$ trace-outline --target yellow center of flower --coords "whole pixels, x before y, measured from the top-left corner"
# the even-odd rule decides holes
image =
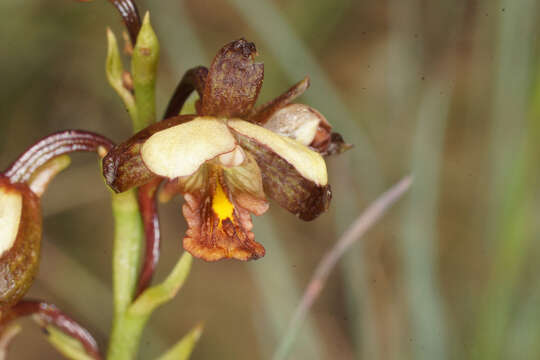
[[[234,209],[234,205],[230,201],[226,195],[222,187],[218,181],[215,193],[213,197],[212,206],[213,211],[217,215],[220,220],[219,226],[224,219],[230,218],[232,221],[232,217]]]

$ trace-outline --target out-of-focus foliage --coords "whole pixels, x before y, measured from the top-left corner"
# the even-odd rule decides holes
[[[264,259],[248,263],[230,262],[206,263],[196,260],[180,297],[156,311],[143,336],[140,359],[152,358],[173,346],[197,321],[204,320],[206,329],[193,354],[193,359],[270,359],[317,261],[367,203],[404,173],[415,172],[415,187],[400,206],[395,209],[353,249],[335,273],[301,331],[290,358],[299,359],[536,359],[540,357],[540,291],[538,273],[540,207],[539,64],[540,7],[535,0],[470,0],[438,1],[415,0],[363,1],[339,0],[231,0],[139,1],[141,10],[149,9],[161,47],[161,72],[158,79],[158,115],[162,112],[181,74],[192,66],[209,63],[213,54],[224,44],[242,36],[256,43],[266,70],[261,102],[310,74],[313,82],[303,101],[319,109],[356,148],[327,162],[335,197],[330,211],[308,226],[274,205],[265,219],[255,219],[255,234],[268,250]],[[130,131],[129,117],[105,79],[106,28],[109,24],[119,35],[123,24],[107,2],[80,3],[71,1],[1,0],[0,7],[3,44],[0,59],[0,168],[5,168],[11,160],[38,137],[60,129],[81,128],[105,134],[118,141],[128,138]],[[108,196],[93,157],[75,155],[72,168],[57,178],[44,198],[44,242],[39,276],[29,295],[50,300],[88,326],[104,349],[110,323],[112,227]],[[181,255],[181,235],[185,231],[178,200],[162,207],[163,255],[156,278],[163,279]],[[16,359],[57,358],[44,339],[27,327],[14,341],[11,354]]]

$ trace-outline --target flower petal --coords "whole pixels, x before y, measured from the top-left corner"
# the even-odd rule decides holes
[[[0,257],[7,250],[9,250],[13,245],[17,236],[21,216],[23,199],[22,194],[16,191],[11,190],[6,187],[0,187],[0,229],[3,229],[0,233]]]
[[[222,121],[212,117],[199,117],[189,122],[160,131],[152,135],[143,145],[141,149],[141,156],[148,169],[158,175],[172,179],[193,174],[203,163],[220,155],[233,151],[237,144],[229,129]]]
[[[170,118],[154,124],[142,130],[123,143],[116,146],[110,150],[103,160],[103,174],[108,185],[117,192],[124,192],[134,187],[139,186],[152,180],[156,175],[151,172],[143,163],[140,151],[143,143],[155,133],[174,126],[188,122],[196,116],[186,115]]]
[[[224,180],[227,186],[230,190],[235,201],[243,208],[258,216],[263,214],[268,208],[268,203],[265,196],[264,191],[261,172],[254,157],[250,154],[246,152],[246,160],[243,165],[229,168],[223,168]]]
[[[324,156],[336,155],[344,152],[353,148],[353,145],[346,143],[343,138],[341,134],[332,131],[329,135],[329,140],[324,142],[325,145],[319,146],[317,142],[317,135],[311,146],[312,147]]]
[[[302,104],[290,104],[273,113],[266,121],[263,126],[268,129],[281,135],[294,139],[311,148],[324,156],[338,154],[350,149],[352,145],[346,143],[340,134],[332,132],[332,126],[321,113],[309,106]]]
[[[310,85],[310,79],[307,75],[304,79],[294,85],[289,89],[285,92],[276,98],[265,104],[259,107],[255,110],[253,115],[250,116],[248,120],[255,123],[261,124],[265,124],[272,115],[277,111],[290,103],[299,96],[301,96],[307,89]]]
[[[236,203],[218,171],[213,171],[205,189],[191,194],[185,194],[185,203],[182,208],[189,227],[183,242],[184,249],[194,256],[207,261],[215,261],[226,258],[234,258],[240,260],[250,260],[262,257],[265,253],[264,247],[258,243],[254,241],[254,236],[251,230],[253,225],[248,211]]]
[[[238,205],[243,208],[256,215],[262,215],[268,208],[268,204],[264,192],[261,172],[253,156],[245,152],[246,160],[241,166],[229,167],[222,167],[223,177],[223,181]],[[215,165],[205,164],[193,174],[189,176],[181,177],[166,182],[162,188],[159,197],[160,202],[169,202],[176,194],[196,193],[204,189],[209,178],[209,173]]]
[[[254,44],[243,39],[239,39],[224,46],[215,57],[209,71],[206,82],[200,110],[202,115],[207,115],[229,117],[241,117],[249,113],[257,99],[262,84],[264,73],[264,69],[263,64],[254,62],[254,57],[256,54],[256,49]]]
[[[265,193],[275,200],[282,206],[304,220],[313,220],[328,208],[331,198],[331,192],[330,187],[327,183],[327,175],[324,160],[320,155],[294,140],[281,136],[259,126],[240,120],[231,120],[228,124],[235,132],[240,145],[254,156],[261,170],[264,189]]]
[[[38,269],[42,228],[42,221],[39,198],[24,184],[11,184],[6,178],[0,178],[0,310],[15,303],[20,300],[30,287]]]
[[[244,135],[267,148],[283,159],[297,170],[302,176],[318,185],[323,186],[327,184],[327,173],[325,161],[320,155],[299,142],[277,134],[260,126],[252,124],[246,121],[238,119],[233,119],[228,121],[228,126],[238,133]]]
[[[282,108],[273,114],[264,125],[264,127],[278,134],[288,137],[297,141],[306,146],[310,145],[316,136],[319,125],[324,117],[316,110],[304,104],[291,104]]]
[[[184,74],[173,95],[170,100],[165,113],[164,118],[168,118],[179,114],[185,102],[194,90],[197,92],[201,98],[208,73],[208,69],[202,66],[198,66],[189,70]]]

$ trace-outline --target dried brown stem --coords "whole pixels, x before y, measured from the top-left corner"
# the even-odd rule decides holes
[[[76,130],[68,130],[52,134],[38,141],[28,149],[14,162],[9,166],[5,173],[12,183],[27,182],[33,174],[34,171],[49,161],[54,158],[68,153],[81,151],[100,152],[104,147],[107,151],[115,145],[110,140],[100,135],[91,132]]]
[[[326,253],[317,266],[311,279],[290,321],[286,332],[274,356],[274,360],[279,359],[285,359],[300,327],[308,312],[314,302],[320,294],[330,273],[335,266],[350,246],[360,239],[410,187],[412,183],[412,177],[408,175],[384,193],[369,206],[354,222],[345,232],[331,250]]]
[[[96,360],[102,360],[96,341],[88,331],[75,321],[63,313],[54,305],[39,301],[29,300],[23,300],[11,308],[6,315],[2,319],[0,323],[0,330],[9,323],[18,318],[33,315],[38,315],[41,321],[46,325],[53,325],[65,333],[81,342],[89,356]]]

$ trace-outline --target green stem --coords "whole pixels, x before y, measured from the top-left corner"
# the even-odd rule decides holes
[[[107,358],[113,360],[129,360],[134,359],[137,353],[142,332],[149,318],[148,316],[131,316],[127,313],[126,313],[114,322],[111,334],[109,352],[108,350]]]
[[[159,306],[173,298],[179,290],[185,281],[189,273],[192,262],[192,256],[185,252],[167,278],[162,283],[149,288],[146,290],[115,320],[110,340],[110,345],[107,359],[122,360],[134,359],[137,353],[142,332],[153,311]]]
[[[112,200],[113,214],[115,221],[115,232],[113,256],[113,282],[114,294],[115,318],[121,317],[132,301],[137,281],[141,247],[144,240],[144,233],[135,190],[131,190],[120,194],[112,194]]]

